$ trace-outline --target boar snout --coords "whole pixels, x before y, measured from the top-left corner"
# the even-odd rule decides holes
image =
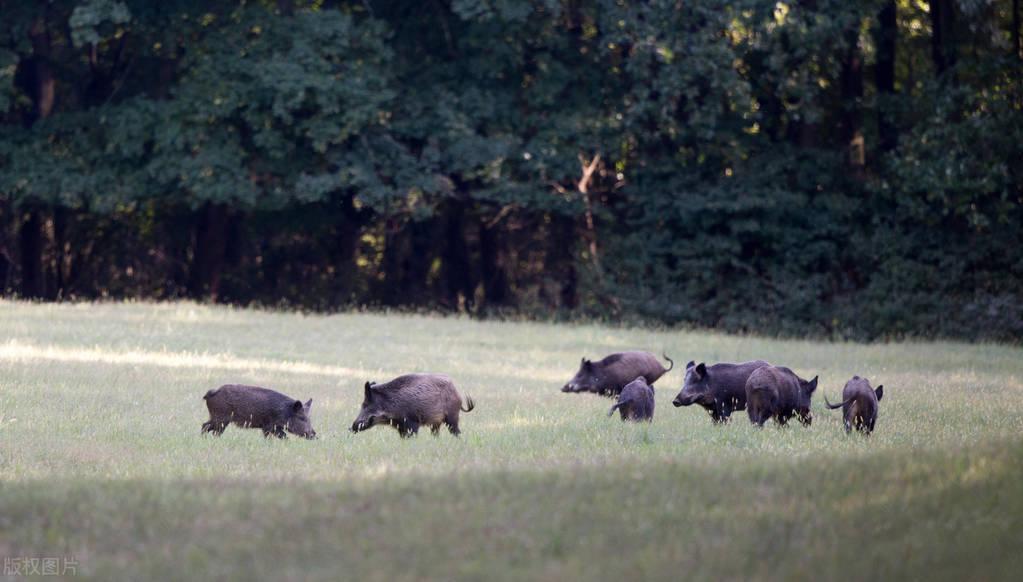
[[[373,417],[368,418],[370,419],[364,420],[358,420],[354,422],[350,430],[353,433],[357,433],[368,429],[373,426]]]
[[[699,396],[700,395],[689,395],[679,394],[671,403],[676,407],[689,406],[695,403]]]
[[[573,389],[573,385],[571,384],[566,384],[561,388],[561,392],[569,393],[574,391]]]

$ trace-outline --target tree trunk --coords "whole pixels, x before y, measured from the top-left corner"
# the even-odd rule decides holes
[[[56,95],[56,86],[50,61],[51,51],[51,41],[46,26],[46,21],[44,17],[39,17],[34,22],[30,30],[29,34],[33,50],[34,99],[36,119],[44,119],[50,116],[54,108]]]
[[[41,209],[29,205],[20,230],[19,241],[21,264],[22,296],[30,298],[40,298],[45,296],[46,290],[43,262],[43,221]],[[56,92],[55,80],[50,63],[51,43],[44,16],[40,16],[33,22],[29,35],[33,50],[32,65],[31,69],[33,82],[30,88],[33,97],[35,118],[33,122],[49,117],[54,108]]]
[[[13,269],[13,261],[8,237],[9,233],[10,213],[10,206],[6,198],[0,197],[0,296],[7,294],[10,286],[10,279]]]
[[[863,82],[862,57],[859,46],[859,25],[847,34],[847,46],[845,59],[842,64],[841,75],[842,110],[841,133],[842,142],[848,149],[848,163],[853,169],[854,174],[859,176],[865,163],[865,148],[862,130],[862,117],[860,109],[863,96]]]
[[[897,3],[893,0],[887,0],[879,13],[877,34],[875,39],[877,58],[875,73],[875,81],[879,97],[878,118],[879,148],[881,152],[889,152],[897,146],[898,139],[897,130],[890,116],[890,99],[895,93],[895,72],[897,28]]]
[[[34,208],[29,208],[20,229],[19,236],[19,245],[21,261],[21,296],[28,298],[42,298],[45,294],[45,285],[42,256],[43,252],[43,236],[42,232],[43,222],[40,211]]]
[[[70,252],[68,252],[67,235],[70,219],[70,211],[65,208],[58,206],[53,209],[53,240],[52,267],[54,285],[47,297],[51,299],[63,298],[68,294],[67,283],[67,275],[71,260]]]
[[[333,263],[336,269],[337,288],[342,296],[342,302],[347,302],[351,297],[355,289],[354,283],[358,274],[358,268],[356,262],[356,256],[362,231],[363,221],[362,215],[354,206],[352,196],[345,196],[342,201],[342,207],[335,233],[335,250],[333,254]]]
[[[1023,45],[1021,45],[1021,16],[1019,6],[1019,0],[1013,0],[1012,13],[1012,44],[1014,51],[1014,55],[1016,58],[1023,59]]]
[[[560,286],[560,307],[568,309],[575,309],[578,305],[578,278],[576,266],[575,248],[577,243],[575,219],[571,216],[555,215],[552,221],[553,233],[550,237],[551,247],[548,253],[548,259],[545,269],[549,275],[557,276]]]
[[[504,263],[504,255],[500,243],[501,238],[498,231],[498,225],[488,226],[484,220],[480,226],[479,234],[480,240],[480,256],[485,302],[489,305],[503,305],[507,303],[510,296],[507,276]]]
[[[463,200],[451,199],[447,204],[447,209],[445,213],[444,249],[442,255],[442,267],[444,275],[446,301],[451,307],[460,309],[471,306],[474,299],[475,284],[473,280],[469,251],[465,236],[465,216],[466,204]]]
[[[379,283],[375,294],[382,304],[388,306],[396,306],[401,304],[402,292],[401,285],[403,277],[402,268],[407,245],[408,231],[404,228],[399,228],[389,223],[398,219],[390,218],[385,221],[384,249],[380,268],[383,274],[383,280]]]
[[[797,122],[791,123],[788,131],[789,139],[803,148],[816,148],[819,144],[819,127],[818,123],[809,121],[804,111]],[[798,4],[801,10],[809,13],[813,13],[817,11],[817,4],[816,0],[798,0]],[[784,110],[784,105],[777,111],[776,115],[780,115]]]
[[[930,11],[932,30],[932,58],[934,63],[936,75],[940,77],[949,69],[955,65],[956,59],[954,36],[955,17],[953,0],[930,0]]]
[[[190,296],[195,299],[209,299],[216,302],[219,296],[221,280],[226,256],[229,222],[228,207],[223,204],[207,203],[199,213],[196,223],[193,252],[193,256],[188,285]]]

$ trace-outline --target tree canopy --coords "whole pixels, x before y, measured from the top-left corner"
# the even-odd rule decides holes
[[[373,305],[562,317],[632,318],[730,329],[861,338],[901,335],[1018,338],[1023,330],[1023,58],[1019,0],[729,0],[664,1],[574,0],[276,1],[0,0],[0,290],[28,298],[178,297],[323,309]]]

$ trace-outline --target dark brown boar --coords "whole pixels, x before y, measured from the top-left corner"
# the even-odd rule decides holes
[[[643,421],[652,422],[655,404],[655,396],[654,387],[648,384],[643,376],[639,376],[624,387],[622,391],[618,396],[617,402],[609,409],[608,416],[612,416],[616,409],[620,412],[621,421]]]
[[[433,435],[437,437],[442,424],[446,425],[452,435],[459,436],[459,413],[472,411],[475,405],[471,398],[466,397],[466,407],[462,407],[461,398],[449,376],[435,374],[411,374],[398,377],[384,384],[366,383],[364,387],[364,401],[359,414],[351,428],[352,432],[360,432],[378,425],[388,425],[394,427],[403,439],[417,434],[421,425],[430,426]]]
[[[883,385],[879,385],[876,389],[872,389],[868,380],[855,375],[844,385],[841,403],[832,405],[825,396],[826,406],[830,409],[842,408],[845,429],[848,434],[854,428],[863,433],[869,435],[874,429],[879,409],[879,402],[883,396]]]
[[[792,416],[796,416],[806,427],[812,423],[811,406],[811,399],[818,383],[818,376],[809,381],[804,380],[787,367],[764,366],[754,371],[746,382],[747,413],[752,423],[761,426],[772,417],[778,425],[784,426]]]
[[[307,438],[315,438],[316,434],[312,427],[309,415],[312,399],[305,403],[275,391],[259,387],[240,385],[225,385],[207,392],[204,397],[211,419],[202,425],[202,434],[211,433],[218,437],[223,433],[227,425],[233,423],[239,427],[261,429],[265,437],[274,436],[285,438],[287,432]]]
[[[583,358],[580,368],[574,377],[562,388],[562,392],[572,393],[589,392],[612,397],[616,397],[628,383],[641,375],[647,383],[652,385],[662,376],[673,368],[673,361],[664,354],[664,358],[670,363],[670,367],[664,368],[654,354],[647,352],[632,351],[612,354],[597,362]]]
[[[673,401],[675,407],[687,406],[698,404],[708,412],[715,423],[723,423],[728,421],[733,411],[746,409],[746,383],[751,374],[757,369],[769,365],[766,361],[756,360],[737,364],[729,363],[720,363],[708,366],[704,363],[696,364],[691,361],[687,364],[683,387]]]

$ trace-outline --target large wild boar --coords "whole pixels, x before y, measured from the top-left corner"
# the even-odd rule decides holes
[[[752,423],[761,426],[772,417],[778,425],[784,426],[792,416],[796,416],[806,427],[812,423],[811,406],[811,399],[818,383],[818,376],[809,381],[804,380],[787,367],[764,366],[754,371],[746,382],[747,412]]]
[[[842,402],[832,405],[825,396],[826,405],[830,409],[842,408],[844,425],[848,434],[853,428],[868,435],[873,431],[878,414],[879,402],[883,396],[883,385],[879,385],[876,389],[872,389],[868,380],[855,375],[845,384],[842,395]]]
[[[743,410],[746,406],[746,383],[750,375],[757,369],[769,365],[765,360],[756,360],[738,364],[720,363],[708,366],[704,363],[696,364],[691,361],[687,364],[683,388],[672,402],[675,407],[688,406],[696,403],[707,410],[715,423],[723,423],[728,421],[731,413],[736,410]]]
[[[583,358],[578,372],[560,391],[568,393],[589,392],[612,397],[616,397],[628,383],[641,375],[647,383],[652,385],[662,376],[673,368],[673,361],[665,355],[663,357],[670,363],[670,367],[664,368],[654,354],[647,352],[632,351],[612,354],[597,362]]]
[[[625,386],[619,395],[617,401],[610,409],[608,413],[609,417],[613,415],[616,409],[620,412],[621,421],[643,421],[652,422],[655,404],[655,396],[654,387],[648,384],[644,377],[640,376]]]
[[[210,390],[203,396],[210,415],[210,420],[202,424],[202,434],[211,433],[219,437],[230,423],[240,427],[261,429],[265,437],[274,436],[285,438],[287,432],[307,438],[315,438],[316,434],[312,427],[309,416],[312,400],[305,403],[275,391],[259,387],[240,385],[226,385]]]
[[[421,425],[430,426],[433,435],[437,437],[442,424],[446,425],[452,435],[459,436],[459,413],[472,411],[475,405],[471,398],[466,397],[466,408],[462,407],[461,397],[449,377],[437,374],[412,374],[400,376],[382,385],[367,381],[364,387],[364,401],[359,414],[351,428],[351,432],[359,432],[381,424],[394,427],[403,439],[417,434]]]

